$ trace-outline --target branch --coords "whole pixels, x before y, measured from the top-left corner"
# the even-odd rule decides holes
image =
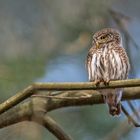
[[[101,89],[112,88],[129,87],[135,87],[140,86],[140,79],[132,79],[130,80],[125,80],[111,81],[108,86],[106,86],[103,84],[101,84],[98,88],[95,83],[96,82],[89,82],[65,83],[36,83],[32,85],[31,85],[22,91],[18,93],[14,96],[10,98],[6,101],[0,104],[0,114],[4,112],[14,106],[19,103],[25,99],[29,97],[33,94],[38,91],[44,90],[48,91],[49,90],[54,91],[58,90],[57,91],[76,90],[92,90]]]
[[[55,136],[60,140],[71,140],[71,137],[67,134],[64,131],[52,118],[47,115],[45,110],[47,102],[43,102],[45,101],[41,98],[42,99],[35,98],[37,99],[33,99],[33,101],[28,101],[15,107],[16,108],[11,109],[4,113],[0,115],[0,128],[3,128],[20,122],[25,121],[32,121],[37,123],[43,126],[48,130]]]
[[[130,122],[129,118],[128,120],[125,120],[123,121],[109,133],[105,136],[103,136],[105,137],[101,139],[104,140],[113,140],[111,139],[115,140],[118,140],[124,136],[130,131],[134,128],[135,128],[134,125],[130,125],[130,124],[133,120]],[[132,119],[135,115],[135,112],[131,115]],[[139,109],[135,110],[133,111],[139,112]]]
[[[55,135],[60,135],[64,137],[68,137],[70,139],[68,135],[61,133],[61,128],[57,128],[59,127],[58,125],[54,126],[53,127],[53,123],[51,127],[51,122],[47,122],[45,117],[43,116],[46,116],[46,113],[53,110],[64,107],[77,106],[86,105],[90,105],[103,103],[103,100],[101,95],[98,91],[94,90],[89,90],[75,91],[63,91],[56,93],[58,94],[53,94],[49,91],[45,90],[47,89],[51,90],[60,87],[59,91],[60,90],[65,89],[63,90],[70,89],[70,85],[71,85],[73,90],[79,88],[76,88],[78,87],[82,89],[81,85],[85,84],[83,89],[90,88],[88,89],[92,88],[90,84],[95,88],[106,88],[115,86],[122,86],[126,85],[127,82],[128,84],[129,88],[125,88],[123,93],[122,100],[136,99],[140,99],[140,87],[130,88],[133,84],[133,86],[138,86],[139,84],[139,80],[126,80],[124,81],[118,81],[110,82],[110,86],[106,87],[103,85],[99,86],[101,87],[94,87],[93,82],[91,83],[63,83],[65,84],[59,83],[54,84],[54,87],[49,87],[50,84],[37,84],[37,86],[32,86],[33,88],[29,87],[22,92],[18,93],[21,95],[23,94],[27,95],[32,93],[32,94],[36,92],[35,96],[34,96],[27,101],[16,106],[0,115],[0,128],[1,128],[23,121],[33,121],[43,125],[45,127]],[[5,105],[10,104],[9,100],[8,99]],[[18,98],[18,100],[20,96],[16,95]],[[56,127],[56,130],[52,129]],[[118,85],[115,83],[119,83]],[[76,87],[77,86],[74,85],[79,85]],[[131,82],[132,84],[129,83]],[[17,98],[12,98],[15,99]]]
[[[52,118],[47,115],[44,116],[43,125],[52,133],[60,140],[71,140],[70,136],[65,133],[62,129]]]
[[[15,107],[0,115],[0,128],[2,128],[6,126],[11,125],[18,122],[22,117],[22,121],[27,120],[31,120],[32,117],[34,113],[33,112],[40,110],[44,112],[47,112],[52,111],[59,108],[75,106],[99,104],[103,103],[103,100],[101,94],[97,91],[93,90],[91,91],[85,90],[87,91],[67,91],[63,92],[60,94],[50,98],[47,97],[48,92],[44,92],[42,93],[40,92],[41,95],[43,95],[42,97],[38,96],[32,98],[26,102],[22,103]],[[140,87],[135,87],[137,88],[126,88],[123,93],[122,100],[127,100],[140,99]],[[71,98],[70,100],[67,98]],[[44,98],[45,97],[47,98]],[[56,97],[58,98],[55,98]]]
[[[61,94],[51,96],[49,95],[48,97],[48,92],[43,92],[43,96],[42,93],[42,91],[38,92],[38,94],[39,96],[34,97],[27,101],[7,111],[0,115],[0,128],[17,123],[22,117],[22,121],[27,120],[31,120],[33,112],[37,110],[40,110],[44,112],[48,112],[59,108],[74,106],[88,105],[99,104],[103,103],[103,100],[101,95],[98,91],[92,90],[94,91],[87,90],[85,91],[66,91],[61,93]],[[140,97],[140,87],[137,87],[133,88],[125,88],[123,93],[122,100],[128,100],[139,99]],[[12,122],[11,119],[11,118],[13,118]],[[43,97],[40,97],[41,96]],[[55,98],[56,97],[58,98]]]

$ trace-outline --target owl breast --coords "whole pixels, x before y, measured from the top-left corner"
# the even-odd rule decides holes
[[[96,52],[92,55],[91,64],[91,74],[89,75],[89,79],[90,81],[103,80],[105,81],[112,80],[126,79],[128,74],[129,68],[129,63],[125,60],[127,60],[127,57],[125,52],[123,48],[119,47],[112,47],[106,46],[96,50]]]

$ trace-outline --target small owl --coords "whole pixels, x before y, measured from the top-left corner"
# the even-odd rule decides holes
[[[86,62],[87,69],[88,71],[89,81],[98,83],[103,82],[106,84],[108,84],[110,80],[118,80],[127,79],[130,67],[129,60],[125,51],[122,47],[122,39],[120,34],[116,29],[110,28],[106,28],[97,32],[93,35],[93,39],[92,46],[89,51],[88,54]],[[109,109],[109,113],[113,116],[115,115],[119,115],[121,111],[121,105],[120,103],[122,95],[122,89],[120,88],[116,88],[118,89],[103,89],[98,91],[103,95],[104,102],[108,104]]]

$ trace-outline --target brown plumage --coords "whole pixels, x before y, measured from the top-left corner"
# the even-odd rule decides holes
[[[115,29],[110,28],[106,28],[96,32],[93,36],[93,41],[91,49],[90,49],[88,54],[86,63],[88,72],[89,79],[92,83],[93,81],[97,83],[102,82],[107,83],[111,80],[116,80],[127,79],[129,70],[130,68],[129,60],[125,51],[122,47],[121,36],[119,32]],[[121,107],[120,104],[122,93],[122,89],[102,89],[104,90],[99,90],[103,96],[104,100],[108,105],[110,114],[114,116],[115,115],[119,115],[121,111]]]

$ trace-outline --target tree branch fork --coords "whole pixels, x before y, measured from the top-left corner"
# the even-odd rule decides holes
[[[102,84],[97,87],[95,83],[93,82],[89,82],[67,83],[36,83],[29,86],[22,91],[18,93],[4,102],[0,104],[0,128],[1,128],[23,121],[33,121],[45,127],[46,128],[54,135],[59,139],[65,140],[69,140],[72,138],[67,134],[66,134],[62,128],[51,118],[49,116],[47,113],[50,111],[64,107],[90,105],[103,103],[103,100],[101,95],[98,91],[98,89],[115,88],[124,88],[123,97],[122,95],[122,100],[127,100],[140,99],[140,79],[128,79],[130,80],[126,80],[110,81],[110,82],[108,86],[106,86]],[[18,105],[19,106],[14,106],[16,105],[31,96],[30,100],[27,101]]]

